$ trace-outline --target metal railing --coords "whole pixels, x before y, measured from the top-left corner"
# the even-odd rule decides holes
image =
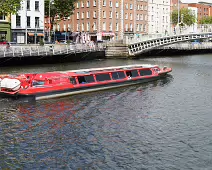
[[[37,46],[31,45],[27,46],[21,45],[22,46],[17,45],[11,46],[9,47],[5,45],[1,45],[0,48],[0,58],[5,57],[19,57],[36,56],[40,56],[57,55],[77,53],[88,52],[101,51],[105,50],[106,47],[105,44],[91,45],[93,46],[86,44],[77,44],[73,45],[51,45]]]

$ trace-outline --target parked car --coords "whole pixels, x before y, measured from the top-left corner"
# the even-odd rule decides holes
[[[7,41],[2,41],[1,40],[0,45],[6,45],[7,43]]]

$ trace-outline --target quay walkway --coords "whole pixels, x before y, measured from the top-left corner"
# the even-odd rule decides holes
[[[74,54],[88,52],[104,51],[105,49],[105,48],[104,44],[100,44],[95,46],[89,46],[85,44],[66,45],[58,45],[52,44],[54,45],[46,45],[42,46],[38,45],[39,46],[31,45],[13,45],[8,48],[7,47],[6,45],[1,45],[0,48],[0,58],[7,57],[21,57],[40,56],[54,56],[61,55]]]

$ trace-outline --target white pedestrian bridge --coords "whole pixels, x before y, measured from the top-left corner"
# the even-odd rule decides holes
[[[159,37],[153,37],[136,39],[136,38],[128,40],[126,43],[128,44],[129,55],[132,56],[140,55],[141,54],[149,51],[156,48],[173,44],[178,43],[195,40],[205,39],[209,39],[212,38],[212,32],[202,32],[200,33],[191,33],[175,35]]]

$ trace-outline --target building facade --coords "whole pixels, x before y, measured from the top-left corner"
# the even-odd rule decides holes
[[[192,7],[197,9],[197,23],[200,23],[200,20],[204,18],[205,17],[207,17],[211,15],[211,11],[210,13],[212,3],[211,1],[211,4],[202,2],[200,3],[190,3],[189,2],[188,7]]]
[[[18,11],[17,15],[12,15],[11,17],[12,23],[11,21],[12,41],[19,43],[38,43],[40,39],[44,38],[44,0],[23,0],[21,4],[21,9]]]
[[[4,42],[5,41],[10,42],[11,40],[11,31],[10,18],[6,16],[0,16],[0,42]]]
[[[157,34],[155,33],[164,34],[169,34],[171,30],[170,13],[171,5],[170,0],[148,0],[148,33],[151,34]]]
[[[57,31],[64,32],[70,32],[74,33],[73,36],[78,33],[86,39],[95,41],[102,40],[116,40],[123,39],[124,33],[132,33],[137,35],[146,34],[148,33],[148,6],[147,0],[113,0],[87,0],[85,1],[78,1],[75,6],[74,14],[67,18],[60,19],[56,19],[56,23],[53,29],[56,33]]]

